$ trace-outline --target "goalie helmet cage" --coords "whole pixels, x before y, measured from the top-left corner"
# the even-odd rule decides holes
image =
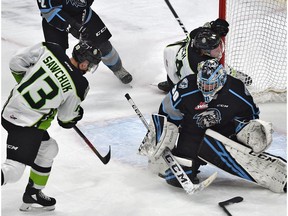
[[[219,0],[219,17],[225,19],[229,22],[229,32],[225,38],[225,55],[222,63],[237,70],[245,73],[252,77],[253,83],[248,89],[254,97],[257,103],[273,101],[282,102],[286,102],[287,82],[287,4],[287,0]]]

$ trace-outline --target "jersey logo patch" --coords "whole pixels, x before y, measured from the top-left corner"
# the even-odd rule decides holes
[[[204,102],[200,102],[195,108],[195,110],[200,110],[207,109],[208,108],[208,104],[207,104]]]
[[[14,120],[16,120],[18,118],[16,117],[12,114],[11,116],[10,114],[10,118]]]
[[[181,82],[178,87],[181,89],[184,89],[188,87],[188,82],[187,78],[184,78]]]
[[[72,6],[79,7],[86,7],[87,3],[87,1],[85,0],[66,0],[66,4],[67,6],[70,2]]]
[[[197,119],[196,122],[198,126],[198,127],[203,128],[203,129],[208,128],[220,123],[221,121],[221,114],[219,110],[214,108],[207,109],[207,110],[201,113],[197,114],[193,117],[193,119]]]

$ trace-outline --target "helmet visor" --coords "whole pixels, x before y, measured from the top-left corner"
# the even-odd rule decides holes
[[[100,64],[96,64],[90,63],[88,67],[87,73],[88,72],[94,73],[97,69],[99,65]]]
[[[222,38],[218,46],[215,48],[211,50],[202,50],[204,55],[211,56],[209,57],[217,58],[219,61],[222,57],[222,53],[223,54],[225,50],[225,46],[223,41]]]

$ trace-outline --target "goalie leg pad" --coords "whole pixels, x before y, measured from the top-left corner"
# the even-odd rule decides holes
[[[176,141],[178,137],[178,127],[172,123],[168,122],[166,117],[161,115],[156,114],[152,114],[150,122],[149,125],[149,129],[141,144],[139,148],[139,153],[146,156],[150,157],[159,158],[163,152],[165,148],[169,148],[170,150],[174,148]]]
[[[208,129],[205,134],[204,138],[201,144],[199,149],[198,156],[203,160],[218,167],[219,168],[229,173],[269,189],[274,192],[280,193],[285,192],[286,188],[287,180],[287,162],[283,158],[274,156],[270,154],[266,153],[257,154],[247,147],[235,142],[212,130]]]

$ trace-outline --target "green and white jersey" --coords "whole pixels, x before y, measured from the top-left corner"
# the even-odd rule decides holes
[[[79,70],[72,65],[69,58],[64,51],[59,45],[51,43],[40,43],[32,47],[28,48],[17,54],[10,60],[10,68],[14,75],[17,74],[22,78],[19,82],[13,89],[2,111],[3,118],[15,125],[26,127],[35,127],[46,130],[50,125],[56,114],[58,119],[63,122],[68,122],[75,118],[78,114],[78,109],[81,103],[84,99],[89,89],[89,85],[87,80]]]

